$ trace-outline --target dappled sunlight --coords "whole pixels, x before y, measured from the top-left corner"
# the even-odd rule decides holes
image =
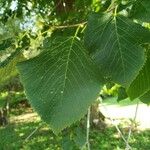
[[[12,117],[10,121],[13,122],[17,122],[15,123],[22,122],[20,123],[27,122],[40,121],[40,117],[36,114],[38,113],[33,112],[33,113],[22,114],[22,115]]]
[[[118,120],[118,125],[122,120],[123,119],[128,119],[133,120],[135,116],[137,104],[138,100],[132,101],[132,103],[129,99],[124,100],[118,103],[117,104],[116,98],[109,98],[107,102],[107,99],[101,104],[99,108],[100,110],[105,116],[109,118],[110,116],[113,119]],[[150,129],[150,118],[146,116],[150,115],[150,106],[147,105],[142,103],[143,102],[139,102],[137,111],[136,118],[135,122],[136,122],[138,128],[143,130],[146,129]],[[131,102],[131,104],[129,103]]]
[[[38,150],[44,149],[53,150],[62,150],[61,147],[61,142],[62,138],[61,135],[57,136],[52,132],[47,124],[41,121],[38,115],[34,112],[29,109],[28,108],[29,113],[27,113],[24,108],[24,113],[21,113],[21,115],[13,116],[10,118],[11,122],[8,126],[0,128],[0,137],[2,137],[0,141],[0,149],[10,149],[8,148],[15,149],[20,149],[25,150],[29,149]],[[105,150],[110,149],[114,149],[119,150],[124,148],[125,147],[125,143],[124,142],[121,138],[121,136],[114,127],[107,122],[107,126],[105,129],[101,130],[92,129],[90,135],[91,150],[98,150],[102,149]],[[133,148],[138,149],[139,145],[142,149],[146,149],[144,148],[150,149],[149,140],[150,134],[150,130],[140,130],[136,128],[135,128],[132,132],[131,138],[129,143]],[[132,121],[128,119],[124,119],[118,120],[116,118],[115,122],[119,127],[125,136],[129,135],[128,134],[129,126],[131,122]],[[36,129],[37,129],[32,136],[31,133]]]
[[[50,130],[45,123],[42,123],[42,124],[41,128],[38,129],[34,135],[32,135],[27,141],[26,139],[32,132],[36,128],[40,126],[41,122],[37,121],[38,122],[28,122],[28,121],[27,117],[23,122],[18,122],[15,124],[11,124],[4,128],[0,128],[0,138],[1,136],[0,145],[0,149],[7,149],[12,148],[10,149],[16,148],[20,149],[21,148],[25,150],[31,148],[36,149],[40,149],[48,147],[51,149],[59,150],[60,149],[58,145],[58,139],[56,139],[56,137]],[[26,119],[26,123],[25,121]],[[35,147],[36,144],[36,148]]]

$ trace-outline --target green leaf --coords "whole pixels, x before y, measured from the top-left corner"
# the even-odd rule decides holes
[[[23,60],[23,56],[18,55],[12,59],[8,64],[3,67],[0,67],[0,84],[1,84],[12,77],[16,75],[17,75],[16,65],[18,62]]]
[[[63,136],[62,141],[62,146],[63,150],[74,150],[75,146],[75,145],[74,141],[70,138],[70,135],[66,135],[68,136]]]
[[[1,42],[3,43],[0,43],[0,51],[4,50],[8,48],[12,45],[12,39],[7,39]]]
[[[137,0],[134,4],[131,10],[130,14],[132,18],[147,22],[150,22],[150,1],[148,0]]]
[[[144,66],[140,72],[139,73],[135,80],[133,81],[127,91],[128,94],[131,99],[134,99],[141,96],[150,89],[150,53],[147,53],[148,57],[147,55],[147,60]]]
[[[70,125],[81,118],[86,113],[89,106],[97,97],[102,83],[100,82],[101,77],[98,70],[85,52],[85,50],[81,42],[75,38],[71,37],[66,38],[58,38],[58,41],[55,40],[54,46],[48,51],[45,51],[38,56],[34,58],[19,64],[18,67],[20,73],[21,79],[23,83],[25,88],[26,94],[32,105],[46,122],[49,123],[54,132],[57,133],[61,130]]]
[[[22,49],[23,48],[16,48],[14,52],[10,53],[8,53],[4,54],[6,53],[2,54],[2,56],[6,56],[6,58],[2,61],[0,61],[0,68],[2,68],[8,65],[11,61],[12,60],[19,55],[20,55],[20,53]]]
[[[115,82],[120,84],[124,86],[129,86],[129,84],[133,81],[144,64],[145,60],[145,58],[144,49],[138,44],[148,42],[150,41],[150,30],[146,29],[140,25],[133,22],[125,17],[119,15],[115,16],[109,13],[105,14],[106,13],[102,14],[95,13],[89,16],[89,18],[85,36],[85,44],[87,48],[91,54],[93,59],[99,67],[103,73],[104,77],[112,79]]]
[[[126,89],[122,87],[121,86],[118,90],[118,96],[117,101],[120,102],[122,100],[126,99],[128,96],[126,92]]]
[[[150,103],[150,91],[147,91],[144,95],[139,98],[140,100],[141,101],[146,104],[149,105]]]
[[[77,127],[75,130],[75,134],[73,139],[76,145],[81,149],[86,145],[86,133],[84,129],[80,127]]]

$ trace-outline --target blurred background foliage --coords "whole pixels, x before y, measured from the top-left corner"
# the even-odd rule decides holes
[[[100,7],[102,7],[102,1],[90,0],[84,1],[76,0],[48,0],[50,1],[44,0],[39,1],[35,0],[28,1],[24,0],[1,0],[0,3],[0,82],[5,81],[5,78],[8,79],[8,76],[14,76],[16,73],[15,64],[23,59],[27,59],[38,55],[41,50],[40,48],[43,44],[44,40],[52,35],[52,33],[56,35],[57,34],[63,36],[70,34],[75,31],[76,26],[71,28],[71,30],[66,29],[68,28],[63,27],[58,30],[58,29],[54,27],[61,26],[66,26],[85,22],[87,19],[87,14],[92,10],[100,10]],[[20,52],[23,53],[23,57],[20,56]],[[10,63],[7,67],[7,65],[10,61]]]

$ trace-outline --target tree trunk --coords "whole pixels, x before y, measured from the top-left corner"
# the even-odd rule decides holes
[[[8,124],[7,113],[5,109],[3,108],[1,108],[0,111],[0,126],[4,126]]]
[[[91,120],[90,118],[91,122],[91,126],[97,129],[100,129],[101,130],[105,128],[106,126],[105,121],[104,123],[105,119],[105,116],[100,112],[99,103],[95,102],[97,103],[94,103],[91,107]]]
[[[4,126],[8,124],[9,110],[9,102],[11,97],[11,93],[8,93],[8,98],[7,96],[6,101],[4,107],[0,109],[0,126]]]
[[[66,13],[66,14],[73,10],[73,5],[75,1],[76,0],[56,0],[55,3],[56,11],[58,15],[61,15],[62,13]]]

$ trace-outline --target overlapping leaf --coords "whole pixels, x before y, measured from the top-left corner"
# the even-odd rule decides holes
[[[118,90],[118,96],[117,100],[118,102],[123,100],[127,98],[128,96],[126,92],[126,89],[122,87],[121,86]]]
[[[136,0],[135,3],[134,3],[132,8],[131,11],[130,15],[134,18],[137,19],[147,22],[150,22],[150,1],[148,0]]]
[[[139,98],[142,102],[148,105],[150,104],[150,91],[147,91],[146,93]]]
[[[141,26],[122,16],[115,16],[110,13],[104,14],[99,14],[93,13],[95,14],[90,15],[85,36],[85,44],[92,56],[94,60],[99,66],[103,73],[105,77],[111,78],[114,81],[124,86],[128,86],[133,80],[141,69],[145,61],[145,58],[144,49],[138,44],[147,42],[146,43],[150,41],[150,31]]]
[[[143,68],[140,72],[137,77],[131,84],[127,92],[131,99],[134,99],[141,96],[150,89],[150,53],[148,53],[147,59],[146,63]]]
[[[21,79],[24,85],[27,96],[33,106],[47,123],[49,123],[52,129],[56,132],[58,132],[67,126],[71,124],[82,117],[86,113],[87,109],[91,103],[95,100],[99,92],[101,84],[100,80],[101,76],[99,75],[98,70],[85,52],[84,48],[80,41],[72,37],[68,37],[70,38],[65,38],[59,39],[57,43],[54,43],[53,47],[47,51],[45,51],[38,56],[34,58],[19,64],[18,67],[21,77]]]

